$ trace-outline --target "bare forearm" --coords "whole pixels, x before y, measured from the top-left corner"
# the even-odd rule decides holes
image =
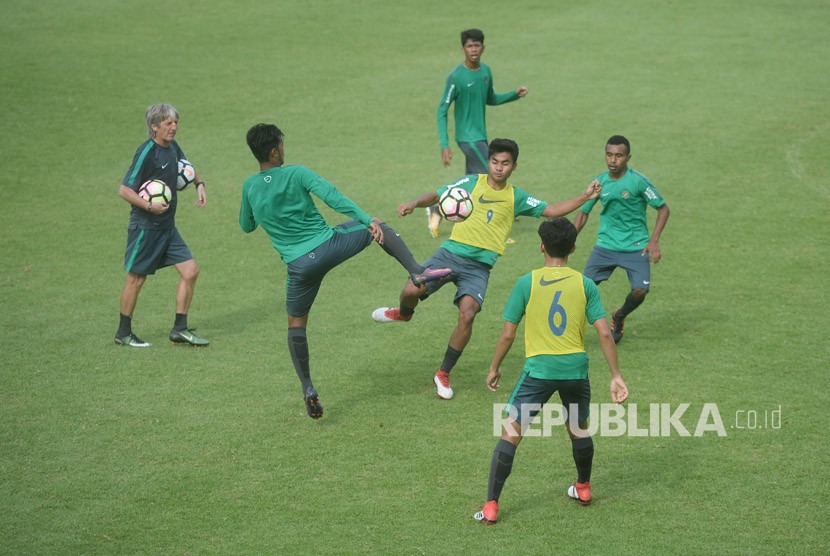
[[[578,234],[584,226],[588,219],[588,215],[582,211],[578,211],[575,217],[574,221],[574,225]]]
[[[650,239],[654,242],[658,242],[661,234],[666,224],[670,214],[670,210],[667,204],[665,204],[658,208],[658,213],[653,232]]]

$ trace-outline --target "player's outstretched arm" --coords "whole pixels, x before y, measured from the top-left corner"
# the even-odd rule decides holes
[[[621,403],[627,399],[628,395],[628,390],[620,372],[616,347],[607,320],[603,318],[596,320],[593,324],[598,333],[600,345],[611,372],[610,390],[612,402]]]
[[[516,335],[517,325],[509,321],[505,321],[502,331],[498,340],[490,366],[490,370],[486,380],[487,387],[494,393],[498,388],[501,375],[500,370],[500,366],[512,346]]]
[[[432,206],[438,202],[439,197],[437,193],[433,192],[429,192],[408,203],[399,204],[398,209],[398,214],[402,217],[412,213],[416,208],[420,208]]]
[[[563,202],[547,205],[541,216],[548,218],[563,216],[575,210],[587,201],[597,198],[601,191],[602,187],[599,181],[595,180],[588,185],[585,192],[581,195]]]

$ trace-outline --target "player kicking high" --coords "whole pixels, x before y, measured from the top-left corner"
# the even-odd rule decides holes
[[[406,269],[412,282],[420,286],[450,274],[450,269],[432,269],[419,265],[400,236],[389,226],[370,216],[327,181],[306,167],[292,165],[284,166],[284,135],[276,125],[258,123],[247,132],[247,142],[260,167],[260,172],[244,181],[240,214],[240,226],[245,233],[253,232],[259,225],[263,227],[287,268],[286,306],[288,318],[288,348],[296,372],[301,382],[307,413],[314,420],[323,416],[323,407],[310,376],[309,351],[306,332],[310,310],[326,273],[363,250],[374,240]],[[315,206],[312,193],[332,209],[353,219],[334,227],[328,225]]]
[[[452,333],[442,362],[434,377],[438,397],[451,400],[454,393],[450,385],[449,374],[459,359],[472,334],[473,322],[484,302],[490,271],[500,255],[504,252],[506,241],[510,236],[515,218],[521,216],[545,217],[550,218],[567,214],[598,195],[601,189],[598,182],[592,182],[582,195],[553,205],[533,197],[523,190],[508,182],[517,165],[519,146],[511,139],[493,139],[488,148],[488,173],[464,177],[452,185],[442,187],[436,192],[429,192],[408,203],[399,205],[398,214],[405,217],[416,209],[431,206],[437,202],[441,193],[451,187],[461,187],[470,192],[475,207],[468,220],[454,224],[450,237],[424,265],[452,269],[451,278],[420,285],[409,280],[401,293],[398,308],[383,307],[373,311],[372,318],[380,323],[403,322],[411,320],[418,302],[432,294],[449,281],[455,283],[457,290],[453,301],[458,309],[458,321]]]
[[[562,404],[567,411],[577,410],[576,418],[571,414],[566,422],[572,443],[572,451],[577,470],[577,482],[569,487],[567,494],[581,505],[589,505],[591,501],[590,481],[594,451],[593,441],[589,434],[575,429],[586,430],[590,400],[590,384],[588,378],[588,360],[584,345],[586,323],[592,324],[598,332],[600,345],[611,372],[610,392],[613,402],[622,403],[629,394],[619,369],[616,349],[597,286],[593,281],[567,266],[568,257],[574,251],[577,229],[567,218],[557,218],[542,223],[538,230],[546,265],[518,279],[507,302],[503,315],[504,325],[494,352],[486,382],[489,389],[496,392],[501,375],[500,367],[514,341],[519,323],[525,315],[525,362],[523,370],[508,402],[513,408],[491,458],[487,503],[473,518],[485,524],[495,524],[498,518],[498,499],[512,468],[515,452],[524,432],[543,405],[558,391]]]

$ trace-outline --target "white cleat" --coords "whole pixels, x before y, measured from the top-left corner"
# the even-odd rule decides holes
[[[454,393],[450,385],[449,374],[440,370],[435,373],[434,382],[436,386],[436,392],[439,397],[446,400],[452,399]]]
[[[405,317],[400,314],[400,308],[381,307],[372,312],[372,316],[373,320],[379,323],[406,322],[412,319],[412,315]]]

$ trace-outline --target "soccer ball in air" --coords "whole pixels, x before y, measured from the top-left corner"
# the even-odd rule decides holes
[[[155,204],[156,203],[160,203],[169,204],[172,199],[172,190],[162,181],[157,179],[145,182],[139,189],[138,194],[141,198]]]
[[[178,161],[177,190],[181,191],[184,189],[195,180],[195,168],[187,159],[181,159]]]
[[[465,189],[458,187],[451,187],[442,194],[439,200],[439,207],[442,213],[447,220],[455,222],[460,222],[465,220],[469,217],[473,210],[473,202],[469,194]]]

